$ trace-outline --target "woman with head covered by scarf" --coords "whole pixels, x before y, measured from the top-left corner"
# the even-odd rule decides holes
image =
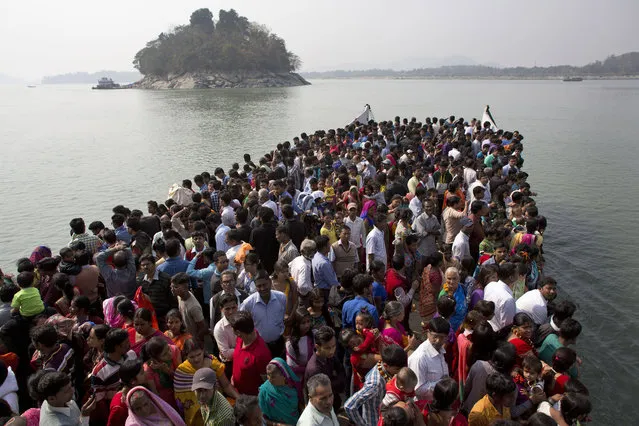
[[[275,358],[267,365],[266,372],[268,380],[261,385],[259,391],[259,405],[264,416],[268,420],[274,422],[288,424],[296,424],[300,414],[299,405],[299,401],[301,401],[301,382],[290,366],[281,358]]]

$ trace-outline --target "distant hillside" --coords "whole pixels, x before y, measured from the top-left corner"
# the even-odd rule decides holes
[[[24,82],[20,79],[4,74],[0,73],[0,84],[12,84],[21,83]]]
[[[434,68],[423,68],[401,71],[389,69],[349,70],[339,70],[323,72],[311,72],[301,73],[304,78],[360,78],[364,77],[373,78],[378,77],[407,78],[508,78],[535,79],[558,78],[566,76],[574,76],[598,78],[615,77],[630,77],[639,76],[639,52],[631,52],[620,55],[611,55],[603,61],[596,61],[582,67],[564,65],[545,67],[520,67],[502,68],[479,65],[468,65],[446,66]]]
[[[111,78],[114,82],[121,83],[130,83],[141,80],[142,76],[139,72],[113,71],[105,70],[93,73],[81,72],[71,73],[59,75],[43,77],[42,84],[95,84],[100,78],[105,77]]]

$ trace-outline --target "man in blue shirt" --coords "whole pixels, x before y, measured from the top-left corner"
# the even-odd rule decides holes
[[[126,219],[125,216],[119,213],[117,213],[112,216],[111,220],[114,227],[114,232],[118,241],[121,241],[130,246],[131,240],[131,236],[129,233],[125,224]]]
[[[317,247],[317,251],[312,260],[312,272],[315,283],[315,287],[321,289],[326,304],[327,302],[331,287],[340,285],[332,264],[328,258],[328,255],[330,251],[330,241],[328,236],[322,235],[315,238],[315,242]]]
[[[373,318],[375,324],[379,323],[379,316],[376,308],[369,300],[371,296],[373,279],[371,276],[363,274],[358,274],[353,279],[353,290],[356,294],[355,298],[344,303],[342,311],[342,328],[355,328],[355,316],[363,310],[366,310]]]
[[[166,252],[168,257],[165,262],[158,266],[157,271],[168,273],[171,277],[180,272],[186,272],[189,265],[189,262],[183,259],[180,255],[180,241],[174,238],[170,238],[166,243]]]
[[[257,271],[254,279],[257,292],[250,295],[241,305],[239,309],[251,313],[255,327],[269,348],[273,357],[282,357],[285,352],[285,342],[283,337],[284,327],[284,319],[286,311],[287,300],[285,294],[279,291],[272,290],[272,283],[267,271],[262,269]]]

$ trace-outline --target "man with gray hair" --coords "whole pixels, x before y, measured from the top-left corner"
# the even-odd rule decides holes
[[[309,403],[302,413],[297,423],[297,426],[340,426],[333,408],[333,400],[334,398],[330,378],[325,374],[320,373],[309,378],[306,385],[309,399]]]
[[[270,208],[275,213],[275,217],[279,219],[281,215],[277,203],[276,203],[270,199],[269,192],[267,189],[263,188],[258,191],[258,201],[261,206]]]
[[[298,256],[289,263],[289,268],[291,276],[297,284],[299,296],[299,302],[301,306],[308,307],[309,294],[313,287],[312,258],[314,257],[316,250],[316,243],[312,240],[306,239],[302,241],[300,248],[300,255]]]

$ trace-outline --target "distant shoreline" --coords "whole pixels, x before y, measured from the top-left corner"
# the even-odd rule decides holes
[[[350,77],[326,76],[322,76],[314,77],[304,73],[300,73],[301,76],[309,80],[393,80],[517,80],[530,81],[534,80],[551,81],[563,81],[563,77],[526,77],[504,76],[492,76],[488,77],[484,76],[354,76]],[[612,76],[590,77],[582,77],[583,81],[592,80],[635,80],[639,79],[639,75],[633,76]]]

